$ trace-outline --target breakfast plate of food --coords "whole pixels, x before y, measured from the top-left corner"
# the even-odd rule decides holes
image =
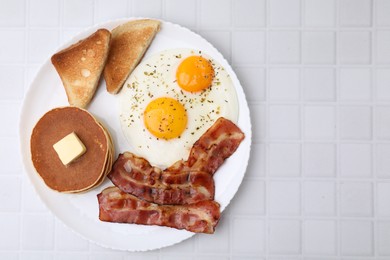
[[[181,26],[165,21],[142,18],[125,18],[96,25],[80,33],[60,48],[42,65],[25,96],[20,117],[20,142],[24,168],[32,186],[49,210],[68,227],[85,238],[102,246],[129,251],[145,251],[172,245],[199,233],[213,234],[223,216],[223,211],[237,192],[245,173],[249,158],[252,134],[249,110],[243,89],[231,66],[217,49],[199,35]]]

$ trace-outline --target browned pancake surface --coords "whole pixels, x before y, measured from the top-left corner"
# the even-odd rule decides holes
[[[62,192],[70,192],[82,190],[95,184],[100,178],[105,168],[107,152],[109,148],[106,134],[94,117],[84,110],[74,107],[63,107],[54,109],[46,113],[38,122],[33,130],[31,138],[31,151],[33,164],[39,174],[50,188]],[[87,151],[79,158],[71,163],[67,166],[63,165],[53,147],[53,145],[71,132],[75,132],[86,147]]]

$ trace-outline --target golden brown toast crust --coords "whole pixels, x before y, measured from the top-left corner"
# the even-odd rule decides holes
[[[145,19],[141,19],[139,20],[134,20],[121,25],[112,30],[112,37],[109,56],[104,71],[104,77],[106,82],[107,90],[110,94],[115,94],[119,92],[128,77],[138,64],[154,38],[160,27],[160,21]]]
[[[95,33],[84,39],[53,55],[51,59],[52,63],[56,69],[63,83],[68,99],[70,105],[85,108],[90,102],[96,90],[101,75],[108,57],[111,35],[109,31],[105,29],[98,29]]]

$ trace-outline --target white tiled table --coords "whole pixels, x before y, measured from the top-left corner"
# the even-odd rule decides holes
[[[390,0],[148,0],[114,1],[98,0],[0,0],[0,214],[0,259],[211,259],[215,260],[224,259],[390,259]],[[96,23],[127,16],[156,17],[183,25],[200,34],[216,46],[231,63],[242,83],[251,109],[253,128],[253,148],[249,168],[237,195],[224,213],[215,235],[197,235],[175,246],[144,253],[133,253],[109,250],[82,239],[60,223],[40,202],[23,172],[18,145],[18,118],[23,96],[39,67],[58,47],[76,33]]]

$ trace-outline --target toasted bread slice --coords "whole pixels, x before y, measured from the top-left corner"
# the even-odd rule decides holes
[[[70,105],[85,108],[90,102],[96,90],[98,84],[108,56],[111,37],[111,33],[105,29],[99,29],[93,34],[86,38],[55,54],[51,58],[52,63],[56,69],[63,83],[68,99]]]
[[[127,78],[138,64],[154,38],[160,27],[160,21],[145,19],[138,20],[134,20],[121,25],[112,30],[112,40],[110,46],[110,52],[104,71],[104,77],[106,82],[107,90],[110,94],[115,94],[119,92]]]

